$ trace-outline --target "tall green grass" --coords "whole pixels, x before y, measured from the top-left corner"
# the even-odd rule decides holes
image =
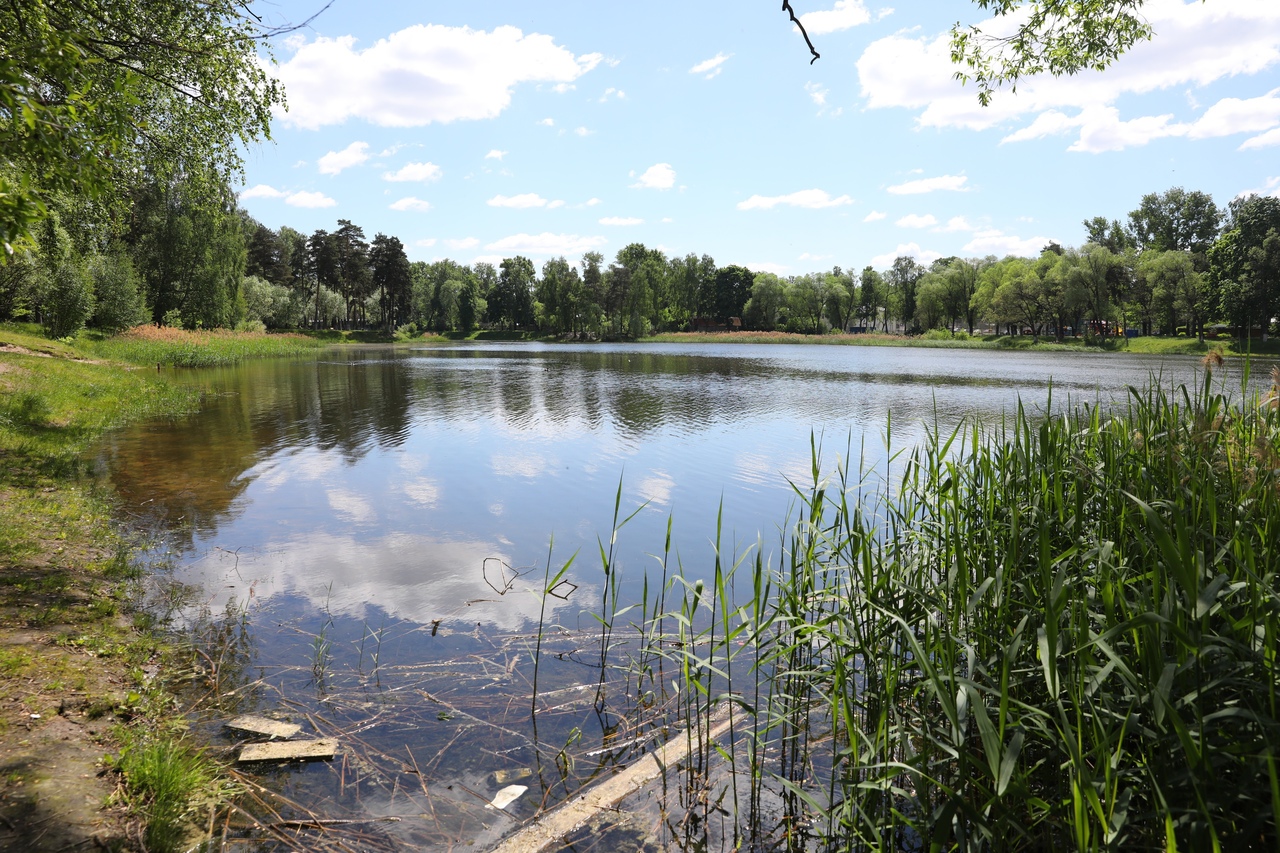
[[[709,843],[688,833],[718,814],[727,847],[852,850],[1275,850],[1280,843],[1280,717],[1277,713],[1280,621],[1280,419],[1275,396],[1238,402],[1211,390],[1207,377],[1202,389],[1136,388],[1121,406],[1080,405],[1056,417],[1034,417],[1021,408],[1002,423],[933,433],[921,447],[896,461],[902,473],[890,482],[858,469],[823,480],[819,453],[775,560],[716,557],[712,578],[694,581],[681,570],[662,589],[665,608],[646,602],[633,678],[665,667],[666,679],[651,679],[649,689],[668,689],[661,724],[698,732],[726,704],[737,715],[737,729],[725,745],[707,745],[681,769],[679,802],[690,812],[675,840],[687,850]]]
[[[250,358],[285,357],[309,353],[325,345],[323,341],[297,334],[273,334],[219,330],[191,331],[169,327],[139,326],[118,335],[97,340],[86,340],[79,344],[100,357],[144,365],[164,365],[178,367],[203,367],[231,365]]]

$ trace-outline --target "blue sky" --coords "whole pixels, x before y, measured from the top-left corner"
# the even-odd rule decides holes
[[[522,253],[538,263],[561,253],[576,262],[589,249],[612,255],[631,242],[784,274],[889,264],[898,253],[919,257],[1036,254],[1048,239],[1072,246],[1084,242],[1082,219],[1098,215],[1123,219],[1144,194],[1177,186],[1209,192],[1222,205],[1241,192],[1280,193],[1280,3],[1275,0],[1148,0],[1143,12],[1158,34],[1104,73],[1026,81],[982,109],[973,90],[951,79],[946,36],[951,23],[981,24],[985,17],[969,0],[914,0],[903,9],[869,0],[792,0],[823,56],[816,63],[776,2],[524,2],[410,3],[337,0],[308,27],[279,40],[271,72],[285,83],[290,108],[274,123],[274,141],[247,151],[241,206],[273,229],[286,224],[306,233],[350,219],[372,238],[377,231],[400,237],[412,260],[492,261]],[[321,0],[282,0],[254,6],[269,24],[303,21],[322,5]]]

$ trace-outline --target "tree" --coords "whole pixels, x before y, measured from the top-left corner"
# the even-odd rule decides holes
[[[1150,193],[1142,197],[1139,207],[1129,213],[1129,227],[1138,250],[1181,251],[1202,254],[1207,253],[1217,238],[1224,214],[1215,204],[1209,194],[1197,191],[1188,192],[1181,187],[1176,187],[1161,193]],[[1107,246],[1114,252],[1119,251],[1115,247]]]
[[[844,272],[838,265],[826,277],[826,316],[832,327],[842,332],[847,330],[857,305],[857,287],[851,274]]]
[[[977,82],[979,102],[986,107],[997,89],[1007,85],[1015,92],[1020,78],[1044,72],[1057,76],[1072,75],[1084,70],[1103,70],[1137,42],[1151,37],[1152,29],[1139,12],[1145,0],[975,0],[977,6],[999,18],[1010,18],[1018,23],[1012,35],[990,35],[976,26],[963,27],[958,22],[951,31],[951,60],[964,68],[955,72],[955,78],[966,82]]]
[[[117,213],[124,208],[140,175],[166,183],[182,171],[190,178],[198,168],[203,186],[213,188],[212,204],[222,206],[217,188],[239,175],[243,146],[268,136],[272,107],[283,104],[283,91],[259,61],[258,50],[274,32],[263,28],[245,0],[147,0],[25,0],[0,6],[0,114],[7,117],[0,129],[0,157],[9,167],[0,174],[0,261],[47,214],[52,193],[63,192],[88,195]]]
[[[91,258],[88,263],[88,272],[92,279],[95,298],[95,310],[90,322],[92,326],[113,333],[121,331],[146,321],[147,313],[141,297],[139,279],[133,264],[127,253],[119,246],[111,251]]]
[[[1209,308],[1203,275],[1197,271],[1191,254],[1186,251],[1153,252],[1144,253],[1141,260],[1142,271],[1153,291],[1153,301],[1158,305],[1164,306],[1171,317],[1170,330],[1176,329],[1178,316],[1187,318],[1188,335],[1194,328],[1199,340],[1203,342],[1203,327]]]
[[[859,300],[855,312],[862,325],[873,330],[878,310],[883,303],[884,280],[872,266],[867,266],[862,271],[859,283]]]
[[[751,328],[766,331],[775,331],[786,298],[785,287],[774,273],[760,273],[755,276],[750,297],[744,309],[744,322]]]
[[[1240,329],[1242,337],[1247,337],[1252,326],[1261,323],[1265,333],[1272,319],[1280,310],[1280,199],[1252,195],[1232,201],[1230,208],[1231,227],[1219,238],[1208,254],[1210,283],[1216,289],[1222,309]]]
[[[408,313],[408,303],[412,284],[410,264],[400,239],[380,233],[375,236],[369,250],[369,262],[373,286],[379,295],[378,302],[381,322],[385,331],[389,332],[399,326]]]
[[[1108,220],[1104,217],[1099,216],[1083,221],[1087,236],[1086,242],[1103,246],[1112,252],[1118,254],[1122,253],[1134,245],[1133,237],[1117,219]]]
[[[915,321],[916,311],[916,285],[927,271],[913,257],[901,256],[896,259],[885,277],[889,286],[894,292],[898,316],[905,330],[909,329]]]
[[[733,317],[741,317],[746,303],[750,296],[755,277],[751,271],[744,267],[736,265],[732,265],[716,270],[714,278],[714,299],[712,315],[718,322],[726,323]]]

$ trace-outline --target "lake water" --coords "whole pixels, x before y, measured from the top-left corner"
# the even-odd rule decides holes
[[[1202,375],[1198,359],[898,348],[765,345],[473,345],[413,349],[331,349],[315,359],[274,361],[182,374],[209,393],[200,413],[178,421],[140,424],[109,437],[96,454],[131,516],[154,520],[166,534],[168,613],[206,645],[202,729],[215,745],[232,743],[218,716],[241,711],[275,713],[344,740],[342,761],[261,770],[278,814],[402,819],[361,828],[366,849],[442,848],[447,838],[486,843],[602,771],[601,744],[618,720],[584,707],[576,692],[597,677],[575,638],[592,629],[601,591],[600,542],[608,547],[619,489],[622,517],[638,512],[619,533],[615,553],[624,601],[637,598],[645,571],[657,571],[670,518],[673,556],[690,576],[710,568],[719,517],[721,553],[773,552],[796,492],[812,481],[811,441],[821,444],[824,473],[841,464],[884,471],[887,453],[919,442],[929,427],[949,429],[966,418],[998,419],[1022,403],[1034,412],[1076,401],[1121,400],[1130,384],[1193,382]],[[531,646],[540,613],[566,644],[541,676],[567,699],[539,732],[528,730]],[[502,770],[536,770],[528,793],[504,812],[483,808]],[[577,554],[560,597],[539,595],[549,552],[553,568]],[[304,841],[312,849],[355,841],[332,830]],[[1238,387],[1239,377],[1229,371],[1214,380]],[[243,837],[279,837],[240,828]]]

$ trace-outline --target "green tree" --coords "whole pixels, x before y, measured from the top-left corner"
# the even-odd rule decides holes
[[[1160,252],[1154,250],[1143,254],[1140,261],[1144,277],[1148,280],[1153,291],[1153,301],[1158,306],[1164,306],[1169,318],[1169,331],[1176,330],[1180,318],[1186,318],[1188,334],[1194,330],[1200,342],[1204,340],[1203,327],[1210,307],[1208,303],[1208,291],[1205,285],[1205,277],[1197,270],[1191,253],[1175,250]]]
[[[916,285],[927,271],[914,258],[903,256],[896,258],[892,266],[885,276],[886,281],[892,292],[897,316],[903,326],[904,331],[910,331],[915,322],[916,312]]]
[[[239,175],[243,146],[268,136],[272,107],[283,104],[283,91],[265,70],[257,52],[269,35],[244,0],[147,0],[24,0],[0,5],[0,116],[0,158],[8,167],[0,172],[0,246],[5,257],[47,212],[54,192],[88,195],[118,214],[125,208],[140,175],[165,184],[198,163],[215,209],[223,207],[219,188]]]
[[[877,315],[884,302],[884,292],[885,284],[881,275],[872,266],[867,266],[862,270],[859,281],[859,300],[855,312],[861,324],[874,330]]]
[[[755,276],[750,297],[744,309],[744,322],[751,328],[766,331],[772,331],[776,329],[786,297],[784,285],[774,273],[760,273]]]
[[[1247,337],[1251,328],[1261,323],[1265,335],[1271,320],[1280,310],[1280,199],[1253,195],[1232,201],[1230,207],[1230,227],[1221,236],[1209,252],[1209,277],[1223,311],[1239,328],[1242,336]]]
[[[1007,85],[1014,91],[1020,78],[1044,72],[1057,76],[1072,75],[1084,70],[1102,70],[1136,43],[1152,36],[1152,29],[1139,12],[1145,0],[974,0],[977,6],[999,18],[1010,18],[1018,24],[1012,36],[993,36],[974,26],[965,27],[958,23],[951,30],[951,59],[963,68],[954,74],[962,82],[977,82],[979,103],[987,105],[997,89]]]
[[[826,316],[832,327],[843,332],[849,327],[857,305],[857,285],[852,275],[844,271],[837,265],[826,277]]]
[[[378,294],[378,301],[381,323],[385,331],[390,332],[407,320],[412,281],[409,262],[402,243],[399,238],[377,233],[369,249],[369,262],[373,287]]]
[[[1224,214],[1216,205],[1209,194],[1198,191],[1187,191],[1179,186],[1161,193],[1150,193],[1142,197],[1139,207],[1129,213],[1129,228],[1136,246],[1140,251],[1153,250],[1158,252],[1183,251],[1204,256],[1217,240]],[[1199,263],[1201,270],[1204,266],[1203,258]]]
[[[95,299],[95,309],[90,324],[96,328],[112,333],[121,331],[147,321],[147,315],[140,288],[140,280],[131,260],[126,252],[118,247],[111,251],[92,257],[88,263],[88,271],[92,280]]]

